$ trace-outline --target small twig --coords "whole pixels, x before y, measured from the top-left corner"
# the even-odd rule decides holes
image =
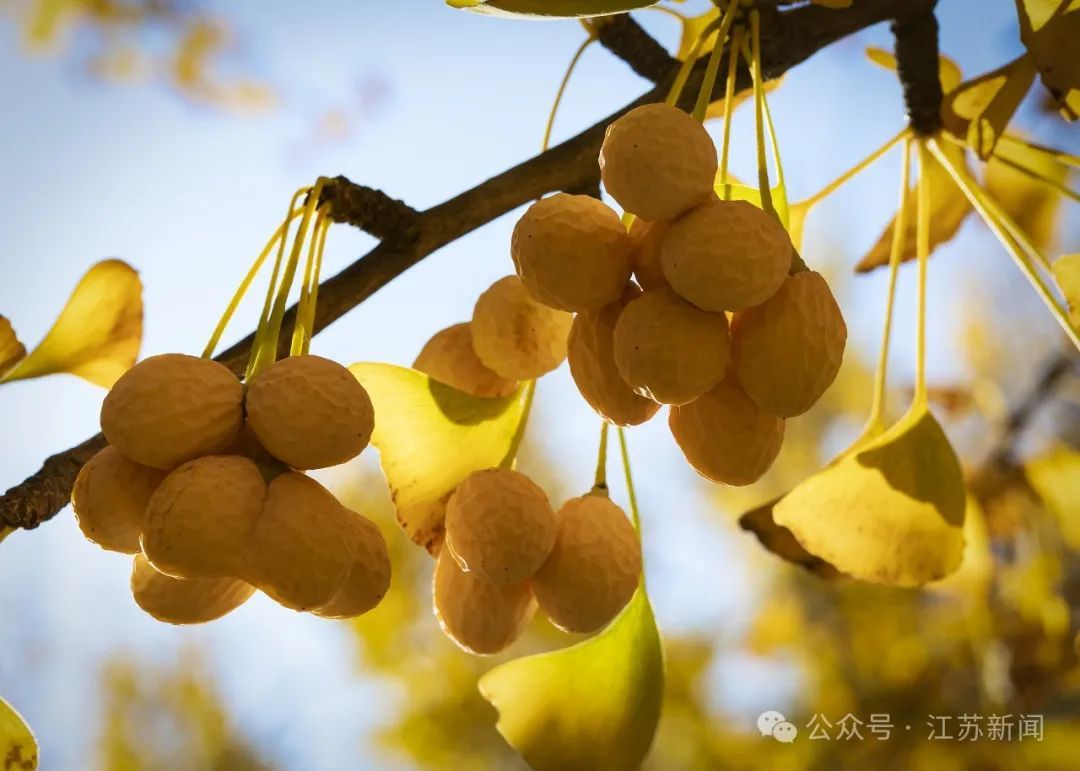
[[[899,77],[903,90],[904,99],[911,128],[918,136],[930,136],[935,134],[943,127],[940,110],[943,96],[939,73],[938,27],[933,10],[935,2],[912,3],[910,11],[893,21],[891,27],[895,40],[895,50]]]

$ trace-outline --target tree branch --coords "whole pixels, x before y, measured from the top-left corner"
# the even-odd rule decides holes
[[[357,226],[382,239],[372,250],[320,285],[314,332],[319,332],[411,267],[443,246],[550,191],[595,191],[599,178],[597,159],[607,124],[635,106],[663,99],[675,69],[675,60],[660,57],[657,44],[627,15],[607,23],[600,42],[657,86],[635,101],[559,145],[516,166],[435,207],[419,213],[379,191],[356,185],[343,177],[333,179],[323,196],[331,202],[334,220]],[[764,75],[773,79],[839,39],[868,26],[910,12],[913,6],[933,6],[928,0],[856,0],[850,8],[837,11],[810,5],[781,13],[769,7],[762,8],[762,60]],[[82,465],[105,444],[100,434],[71,449],[50,457],[36,473],[0,497],[0,524],[30,529],[51,518],[67,504],[75,478]],[[215,358],[239,373],[246,362],[254,337],[249,335]],[[701,85],[703,67],[698,66],[687,82],[684,101],[689,103]],[[739,90],[750,86],[749,73],[742,67],[738,83]],[[291,325],[296,313],[295,305],[286,314],[284,325]],[[283,336],[280,355],[287,355],[288,336]],[[718,83],[715,96],[721,95],[722,84]]]

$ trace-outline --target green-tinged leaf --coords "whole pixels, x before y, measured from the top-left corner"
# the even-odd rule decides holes
[[[430,550],[437,547],[442,535],[446,501],[457,486],[470,472],[499,465],[508,450],[522,412],[521,389],[506,398],[483,398],[471,396],[442,384],[415,370],[379,363],[357,363],[349,368],[368,392],[375,408],[376,422],[372,443],[379,450],[381,465],[393,497],[399,522],[412,540]]]
[[[136,361],[142,338],[142,284],[135,270],[121,260],[106,260],[93,266],[82,278],[47,335],[34,350],[0,378],[3,382],[60,373],[74,374],[102,387],[109,388]]]
[[[1058,447],[1025,463],[1025,474],[1032,487],[1050,512],[1058,519],[1062,534],[1067,544],[1074,549],[1080,548],[1080,453],[1067,447]]]
[[[26,355],[25,348],[18,339],[8,319],[0,315],[0,378]]]
[[[960,68],[951,58],[944,55],[939,55],[939,77],[944,94],[948,94],[959,85],[962,79],[962,74]],[[868,47],[865,52],[871,62],[885,69],[892,71],[897,71],[897,62],[894,54],[886,49],[875,47]]]
[[[888,585],[917,586],[946,576],[958,567],[962,558],[965,490],[961,466],[941,427],[925,407],[913,408],[901,421],[798,485],[772,508],[775,523],[789,530],[804,549],[854,578]]]
[[[559,771],[578,769],[622,771],[639,768],[652,742],[659,718],[664,685],[664,670],[661,640],[645,590],[640,588],[622,613],[600,634],[568,648],[514,660],[489,671],[478,681],[481,694],[499,710],[498,730],[533,769]]]
[[[0,698],[0,759],[3,763],[3,771],[33,771],[38,768],[38,747],[35,737],[23,719],[4,699]]]
[[[1024,55],[1006,65],[961,84],[949,93],[942,105],[942,117],[947,131],[968,145],[982,159],[989,158],[1021,101],[1030,89],[1036,73],[1034,61],[1029,55]]]
[[[713,186],[716,193],[722,200],[737,200],[746,201],[757,207],[763,208],[759,188],[738,182],[729,174],[729,184],[722,184],[718,182]],[[772,198],[778,217],[785,228],[789,228],[790,220],[790,212],[786,203],[787,199],[786,192],[783,185],[778,184],[770,189]]]
[[[1068,167],[1058,162],[1051,156],[1020,143],[1002,142],[996,148],[985,168],[985,187],[990,196],[1008,213],[1037,249],[1044,253],[1051,250],[1055,244],[1063,195],[1058,187],[1065,184],[1068,177]]]
[[[1070,319],[1074,326],[1080,327],[1080,253],[1061,256],[1051,265],[1055,281],[1065,297],[1068,306]]]
[[[1077,42],[1080,38],[1080,0],[1016,0],[1019,19],[1021,40],[1034,60],[1044,85],[1057,102],[1063,117],[1071,121],[1080,116],[1080,58],[1077,54]]]
[[[972,208],[964,194],[954,182],[946,169],[935,159],[931,158],[925,168],[931,192],[930,231],[929,235],[931,252],[938,246],[947,242],[956,235]],[[856,272],[866,272],[888,265],[895,223],[895,216],[875,244],[856,266]],[[904,251],[901,257],[902,261],[914,260],[916,256],[916,217],[909,217]],[[963,148],[950,144],[943,144],[943,151],[961,165],[966,165]],[[916,211],[916,191],[913,186],[909,191],[907,205],[910,211]]]
[[[530,18],[581,18],[610,15],[655,5],[659,0],[446,0],[447,5],[455,8],[499,16]]]

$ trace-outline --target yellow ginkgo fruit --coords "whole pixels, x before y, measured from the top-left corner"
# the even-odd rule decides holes
[[[516,223],[511,240],[511,253],[516,270],[524,285],[534,299],[555,309],[577,312],[597,309],[619,298],[631,274],[631,241],[617,214],[603,202],[591,196],[557,193],[534,203]]]
[[[773,510],[775,522],[789,530],[806,550],[836,567],[841,572],[862,580],[898,586],[917,586],[946,576],[959,566],[964,546],[963,527],[966,494],[961,466],[941,427],[925,407],[918,407],[885,432],[861,444],[828,467],[801,483],[777,503]]]
[[[81,469],[73,486],[72,503],[78,525],[86,538],[108,550],[132,554],[140,551],[140,541],[147,505],[152,495],[165,477],[167,472],[138,464],[126,458],[114,447],[108,446],[95,454]]]
[[[527,580],[498,585],[481,580],[472,573],[463,570],[444,547],[437,557],[433,580],[433,604],[435,615],[445,634],[459,646],[468,652],[480,655],[490,655],[502,651],[517,639],[536,609],[536,602]]]
[[[604,495],[588,494],[568,501],[556,512],[557,531],[554,545],[546,561],[531,579],[533,591],[541,608],[555,625],[568,632],[591,633],[608,624],[629,601],[640,581],[642,565],[640,544],[637,533],[624,511]]]
[[[472,320],[473,343],[476,354],[486,366],[505,378],[517,380],[534,379],[558,367],[566,357],[567,337],[573,318],[571,314],[555,309],[534,300],[518,276],[507,276],[497,281],[480,295],[475,305]]]
[[[711,138],[700,122],[676,107],[661,102],[637,107],[615,121],[607,128],[599,159],[602,180],[607,191],[626,211],[648,220],[674,220],[706,199],[711,194],[718,164],[716,150]]]
[[[244,546],[246,555],[243,570],[237,574],[286,607],[301,611],[313,610],[329,603],[342,587],[350,573],[353,563],[348,518],[356,515],[344,508],[333,495],[318,482],[302,473],[290,471],[277,476],[268,486],[265,501]]]
[[[156,570],[142,554],[135,554],[130,582],[133,596],[139,607],[157,620],[177,625],[203,623],[220,618],[241,605],[254,593],[255,588],[239,579],[228,577],[185,579],[172,578]]]
[[[646,290],[655,289],[667,286],[667,280],[664,276],[661,263],[661,245],[669,226],[669,222],[661,221],[652,222],[635,217],[628,231],[633,245],[633,267],[634,275],[641,287]]]
[[[709,313],[688,302],[668,287],[647,292],[626,304],[615,325],[613,339],[613,358],[620,374],[635,391],[660,403],[679,405],[689,402],[705,393],[723,378],[729,360],[730,348],[727,317],[722,313]]]
[[[529,577],[541,566],[550,552],[555,539],[556,526],[554,513],[545,492],[526,475],[510,469],[494,468],[471,473],[458,487],[450,499],[446,511],[446,536],[444,546],[463,568],[481,580],[500,585],[512,584]]]
[[[374,410],[367,392],[347,368],[329,359],[312,355],[298,355],[279,360],[253,378],[248,385],[244,404],[248,424],[261,444],[276,458],[297,469],[317,469],[341,464],[355,457],[367,446],[374,428]]]
[[[754,483],[771,467],[782,445],[784,433],[784,420],[764,411],[746,395],[735,378],[730,376],[701,397],[685,405],[673,407],[669,416],[669,429],[687,460],[696,471],[711,481],[734,486],[743,486]]]
[[[470,324],[466,322],[452,325],[436,333],[423,347],[413,364],[413,368],[428,375],[435,380],[474,396],[483,397],[505,397],[513,393],[517,387],[517,381],[502,377],[483,364],[475,352]]]
[[[238,378],[223,365],[210,360],[182,354],[171,353],[150,357],[124,373],[106,396],[101,408],[101,428],[109,443],[134,462],[160,469],[170,469],[200,456],[222,452],[235,440],[243,424],[243,388]]]
[[[650,419],[661,408],[658,403],[635,392],[620,374],[614,358],[614,328],[627,303],[640,296],[641,291],[631,285],[621,299],[596,311],[580,313],[575,316],[568,340],[568,362],[572,376],[582,396],[600,415],[613,424],[621,426],[638,425]]]
[[[121,260],[105,260],[93,266],[81,279],[52,327],[38,346],[27,356],[14,365],[11,350],[7,351],[9,370],[4,366],[5,322],[0,323],[0,381],[23,379],[64,372],[74,374],[102,387],[110,387],[135,363],[142,340],[142,284],[135,270]]]
[[[263,477],[253,460],[237,456],[206,456],[186,463],[168,475],[155,491],[148,504],[141,544],[144,553],[155,568],[169,576],[180,578],[240,576],[251,533],[262,510],[267,490]]]
[[[378,526],[370,520],[355,512],[345,508],[343,522],[346,533],[346,540],[351,557],[349,571],[343,584],[327,603],[315,609],[313,613],[320,617],[336,619],[352,618],[364,614],[378,605],[389,589],[391,578],[391,564],[386,543]]]

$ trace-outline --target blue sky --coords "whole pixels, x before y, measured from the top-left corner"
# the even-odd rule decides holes
[[[292,3],[274,2],[222,4],[241,46],[233,63],[278,88],[278,106],[264,117],[237,117],[188,102],[160,84],[119,85],[87,78],[75,56],[29,54],[9,16],[0,18],[0,175],[5,191],[0,217],[0,308],[28,345],[41,338],[78,278],[93,262],[115,255],[135,265],[145,284],[146,320],[143,353],[199,351],[247,265],[276,226],[293,191],[321,174],[343,174],[425,209],[536,153],[554,90],[583,32],[576,23],[513,23],[451,11],[436,0]],[[128,561],[84,542],[67,512],[33,533],[15,533],[0,549],[0,693],[15,702],[34,725],[45,748],[45,768],[74,768],[97,730],[92,721],[98,661],[121,645],[165,661],[189,641],[205,647],[228,704],[245,730],[267,741],[283,762],[295,761],[302,742],[315,768],[335,768],[356,761],[357,736],[381,717],[370,705],[386,697],[377,685],[352,676],[351,638],[338,626],[284,612],[261,596],[224,620],[195,629],[164,628],[141,614],[127,595]],[[827,50],[796,70],[770,99],[793,200],[809,194],[895,133],[904,119],[898,83],[863,57],[865,45],[892,46],[886,28],[880,26]],[[660,624],[667,629],[713,628],[720,619],[743,619],[754,598],[746,592],[722,592],[704,609],[684,587],[738,585],[746,569],[743,543],[701,509],[704,494],[657,421],[631,434],[639,467],[649,561]],[[433,331],[469,317],[476,294],[512,268],[507,250],[514,212],[428,258],[318,337],[311,351],[345,362],[372,360],[408,364]],[[0,486],[6,488],[36,469],[43,458],[95,432],[102,391],[72,377],[54,377],[0,388]],[[952,349],[963,304],[956,295],[959,286],[1010,299],[1037,332],[1054,333],[1030,292],[1014,290],[1018,275],[995,244],[969,220],[959,239],[939,254],[931,272],[931,379],[949,380],[965,373]],[[806,236],[808,262],[842,271],[873,243],[894,206],[898,162],[892,154],[814,212]],[[1012,0],[948,0],[941,5],[942,46],[971,76],[1017,54]],[[567,483],[588,486],[594,449],[595,422],[563,369],[543,382],[538,396],[544,444],[565,459]],[[641,93],[648,86],[600,47],[585,54],[559,115],[553,139],[566,138]],[[843,297],[852,332],[849,355],[872,358],[884,276],[857,279],[860,297]],[[371,239],[341,226],[330,233],[324,273],[336,272],[370,247]],[[349,136],[336,142],[313,142],[315,121],[327,110],[368,105]],[[748,110],[736,120],[734,171],[748,177],[754,170]],[[637,16],[667,44],[678,39],[674,22],[658,13]],[[896,377],[910,377],[910,339],[900,335]],[[311,707],[285,728],[284,700],[302,700]],[[248,331],[255,311],[248,302],[226,340]],[[784,691],[775,671],[739,682]],[[912,313],[902,309],[898,322],[907,330]],[[900,289],[911,297],[909,275]]]

